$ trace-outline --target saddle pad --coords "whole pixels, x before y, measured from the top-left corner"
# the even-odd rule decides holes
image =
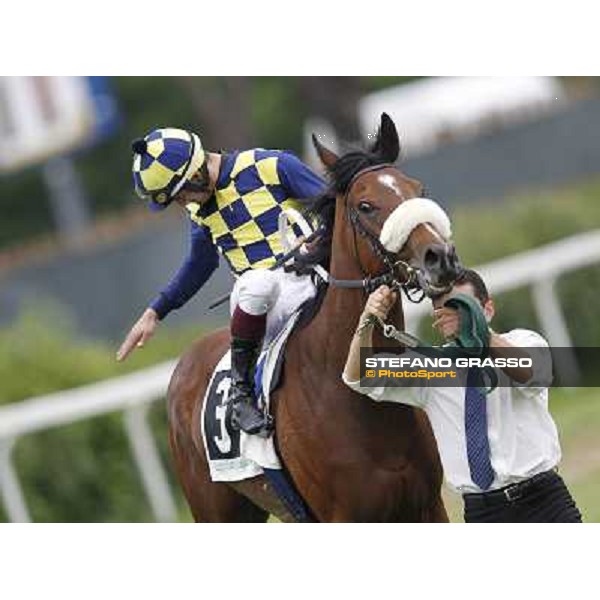
[[[250,435],[233,429],[226,418],[228,396],[231,385],[231,358],[229,349],[217,364],[206,391],[203,404],[201,422],[202,436],[212,481],[238,481],[263,474],[263,469],[282,469],[274,444],[274,436],[265,439],[255,435]],[[262,352],[257,363],[257,372],[262,373],[260,401],[269,406],[271,393],[277,386],[286,342],[295,325],[300,314],[298,310],[290,319],[283,329]]]

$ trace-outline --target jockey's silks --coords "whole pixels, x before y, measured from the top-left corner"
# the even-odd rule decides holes
[[[224,155],[215,192],[204,205],[188,204],[188,210],[193,221],[200,226],[206,228],[219,253],[226,259],[234,273],[240,274],[249,269],[271,267],[284,252],[278,229],[278,218],[283,208],[289,207],[297,210],[302,208],[302,200],[313,198],[321,192],[324,184],[320,179],[292,154],[275,150],[253,149]]]
[[[273,150],[254,149],[245,151],[223,154],[215,194],[203,205],[191,204],[187,206],[191,220],[191,240],[189,253],[184,263],[169,283],[150,305],[162,320],[170,311],[183,306],[204,284],[219,264],[219,255],[224,257],[234,273],[238,274],[250,269],[267,268],[273,265],[283,250],[278,235],[278,218],[283,206],[296,207],[322,193],[325,186],[324,182],[295,156],[288,152]]]

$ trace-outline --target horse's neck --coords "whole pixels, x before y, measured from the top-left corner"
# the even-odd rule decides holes
[[[325,354],[328,359],[320,364],[326,364],[339,371],[345,363],[351,341],[367,299],[366,293],[361,289],[354,289],[330,287],[327,292],[319,313],[311,325],[310,342],[313,346],[315,352],[310,354],[319,362]],[[362,280],[364,276],[357,262],[352,248],[346,248],[336,244],[334,239],[330,270],[331,275],[337,279],[349,279]],[[390,313],[388,321],[403,331],[404,321],[401,297]],[[384,338],[378,330],[374,336],[374,346],[387,346],[391,344]]]

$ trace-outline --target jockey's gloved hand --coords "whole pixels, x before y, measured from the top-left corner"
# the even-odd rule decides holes
[[[313,266],[324,263],[328,253],[328,249],[325,245],[315,242],[311,243],[307,252],[297,252],[291,264],[284,265],[284,270],[287,272],[293,272],[302,275],[310,275],[313,271]]]
[[[312,273],[313,269],[313,263],[309,263],[305,261],[299,260],[293,260],[295,261],[291,264],[284,265],[284,271],[288,273],[295,273],[298,275],[308,275]]]

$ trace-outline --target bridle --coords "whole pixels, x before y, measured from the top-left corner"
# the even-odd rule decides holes
[[[367,173],[381,170],[387,168],[396,168],[393,164],[385,163],[367,167],[357,172],[350,181],[343,198],[345,211],[352,228],[353,236],[354,253],[360,269],[364,277],[361,281],[363,289],[367,294],[372,292],[381,285],[387,285],[392,289],[397,291],[403,289],[408,300],[414,303],[419,303],[426,297],[425,281],[421,270],[412,266],[404,260],[398,259],[384,247],[378,236],[364,225],[356,208],[349,206],[348,200],[352,189],[358,179]],[[365,238],[374,254],[384,265],[384,272],[374,277],[366,271],[360,259],[357,236]],[[334,280],[329,282],[337,287],[351,287],[346,284],[353,280]]]

